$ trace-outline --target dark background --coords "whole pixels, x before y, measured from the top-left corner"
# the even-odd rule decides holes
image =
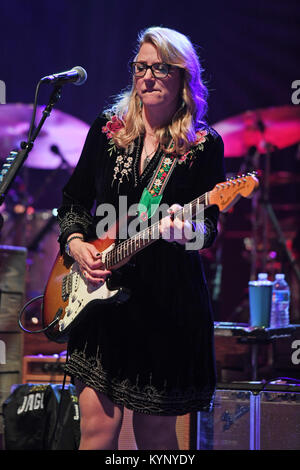
[[[142,1],[62,0],[58,1],[10,0],[2,3],[0,15],[0,79],[6,83],[6,103],[32,103],[36,85],[41,77],[80,65],[88,71],[88,81],[82,86],[65,85],[57,108],[90,124],[98,113],[129,83],[128,63],[132,58],[138,32],[147,27],[157,25],[173,28],[187,35],[196,46],[205,70],[204,77],[210,91],[208,122],[212,124],[250,109],[266,108],[274,106],[291,105],[292,82],[299,78],[300,9],[298,1],[265,0],[204,2],[199,1],[177,2],[161,0]],[[213,287],[216,279],[216,250],[218,246],[222,269],[222,289],[215,302],[216,318],[220,320],[248,321],[247,298],[247,284],[249,277],[249,254],[245,248],[245,236],[250,235],[249,214],[252,204],[242,200],[234,211],[223,219],[224,232],[228,231],[211,252],[207,253],[205,259],[209,281]],[[30,200],[30,194],[47,181],[49,171],[26,168],[24,193],[36,210],[54,209],[59,204],[61,189],[68,176],[66,171],[57,172],[54,180],[44,187],[38,199]],[[296,183],[271,189],[271,203],[290,203],[288,213],[277,212],[279,220],[292,219],[286,231],[289,242],[293,241],[298,220],[296,204],[299,200]],[[296,145],[272,155],[272,172],[282,171],[299,172],[299,153]],[[269,248],[277,252],[276,263],[269,266],[271,273],[284,269],[289,273],[283,256],[273,240]],[[227,174],[237,174],[243,162],[242,158],[226,158]],[[44,85],[39,96],[39,105],[47,102],[51,87]]]
[[[254,0],[241,2],[236,0],[201,2],[203,1],[174,2],[162,0],[153,0],[149,2],[127,1],[77,0],[43,1],[10,0],[1,5],[1,68],[0,78],[7,83],[7,103],[23,102],[28,103],[33,101],[35,85],[41,77],[80,65],[88,71],[88,82],[80,88],[70,86],[65,88],[59,108],[89,123],[94,119],[96,113],[109,102],[112,96],[128,85],[129,78],[127,65],[135,48],[137,35],[142,29],[154,25],[174,28],[187,35],[197,47],[205,70],[205,77],[211,94],[208,120],[213,123],[248,109],[291,104],[291,82],[298,78],[299,62],[299,31],[300,21],[299,2],[291,0]]]

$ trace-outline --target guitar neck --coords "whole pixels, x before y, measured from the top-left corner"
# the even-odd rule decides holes
[[[155,223],[149,227],[139,232],[134,236],[130,237],[130,238],[119,242],[113,249],[106,253],[105,260],[105,265],[109,270],[119,266],[128,260],[134,255],[138,252],[145,248],[149,245],[153,243],[160,238],[159,223]]]
[[[133,236],[117,244],[113,249],[106,253],[105,262],[107,269],[111,269],[127,261],[131,257],[151,244],[161,238],[160,231],[160,222],[158,221],[142,230]],[[209,204],[209,193],[206,193],[187,204],[181,209],[174,213],[174,217],[178,217],[184,220],[190,219],[206,208]]]
[[[182,220],[190,220],[210,206],[215,205],[219,208],[220,212],[226,212],[238,201],[240,197],[250,198],[258,188],[259,183],[254,173],[246,175],[243,175],[218,184],[211,190],[187,204],[182,208],[174,213],[174,217],[178,217]],[[126,263],[128,259],[136,253],[140,251],[160,238],[160,222],[158,221],[152,225],[142,230],[132,237],[121,242],[106,254],[106,265],[108,269],[112,269],[116,266]]]

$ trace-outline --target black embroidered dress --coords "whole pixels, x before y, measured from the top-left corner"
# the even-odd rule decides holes
[[[183,245],[158,240],[134,256],[122,271],[125,285],[131,289],[130,300],[120,305],[108,304],[95,308],[72,330],[68,345],[69,359],[65,369],[67,373],[108,396],[113,402],[142,413],[161,415],[182,415],[191,411],[211,409],[216,380],[215,370],[213,317],[199,251],[187,251]],[[70,233],[81,232],[86,238],[95,236],[96,216],[92,215],[99,204],[108,203],[119,209],[119,196],[127,196],[127,205],[138,203],[157,166],[161,156],[159,150],[140,176],[139,163],[143,136],[126,151],[114,148],[111,141],[103,131],[106,121],[100,115],[91,127],[78,164],[64,190],[63,202],[58,213],[61,232],[60,241],[62,249]],[[165,189],[162,202],[169,205],[187,203],[209,190],[224,179],[223,154],[223,142],[216,132],[208,127],[199,142],[176,166]],[[214,205],[205,212],[205,248],[211,245],[217,233],[218,209]]]

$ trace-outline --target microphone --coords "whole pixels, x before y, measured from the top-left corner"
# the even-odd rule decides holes
[[[70,70],[46,76],[41,79],[41,82],[50,83],[55,84],[62,85],[69,82],[74,84],[78,86],[84,84],[87,78],[87,72],[80,66],[75,66]]]

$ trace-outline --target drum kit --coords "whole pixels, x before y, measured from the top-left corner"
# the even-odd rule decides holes
[[[61,170],[68,176],[76,165],[82,149],[89,127],[86,123],[60,110],[54,109],[51,114],[51,118],[46,121],[16,180],[10,190],[4,203],[0,209],[4,221],[0,236],[1,245],[26,246],[28,251],[26,297],[31,298],[42,293],[45,287],[49,273],[58,251],[58,229],[55,216],[55,209],[43,208],[39,202],[41,198],[51,200],[54,193],[61,192],[62,188],[55,186],[55,180]],[[28,133],[34,105],[17,103],[17,104],[0,105],[0,167],[11,151],[20,149],[21,142],[25,141]],[[28,176],[31,171],[38,171],[39,180],[33,189],[28,187]],[[38,106],[36,112],[37,123],[41,118],[44,107]]]
[[[290,284],[292,292],[291,306],[293,318],[299,323],[300,317],[300,302],[299,229],[299,217],[300,205],[297,199],[297,186],[300,181],[300,174],[294,171],[300,159],[300,107],[294,105],[247,111],[212,125],[223,138],[225,157],[234,160],[239,157],[238,172],[245,173],[252,170],[257,171],[261,186],[247,207],[247,213],[241,216],[250,223],[250,230],[230,232],[237,238],[242,238],[244,242],[241,255],[249,267],[249,280],[256,280],[258,272],[267,272],[274,277],[277,272],[284,272]],[[246,320],[248,313],[248,295],[245,287],[245,295],[231,314],[233,320],[244,311]],[[222,222],[221,224],[221,241],[216,249],[216,267],[220,269],[223,249],[222,242]],[[215,286],[216,279],[220,281],[220,276],[216,276],[213,282],[214,290],[219,293],[219,297],[214,299],[217,304],[216,309],[221,303],[220,294],[221,290],[220,285]],[[228,229],[228,219],[224,223]],[[223,230],[223,236],[226,237],[226,230]]]
[[[276,237],[287,259],[294,269],[293,257],[287,248],[285,237],[274,210],[275,206],[270,201],[270,190],[276,188],[280,193],[285,185],[297,185],[300,181],[300,175],[292,171],[272,171],[271,166],[273,155],[277,154],[287,148],[298,144],[298,154],[300,147],[300,107],[293,105],[248,111],[220,122],[213,126],[220,134],[224,140],[225,157],[242,157],[240,168],[242,172],[256,170],[260,176],[260,190],[252,201],[251,212],[248,216],[252,223],[252,231],[251,235],[252,241],[250,278],[254,279],[257,273],[258,263],[260,271],[266,271],[270,248],[270,238],[271,234]],[[277,208],[284,213],[284,227],[297,231],[299,223],[298,217],[300,207],[295,200],[290,205],[281,200],[281,204],[276,204]],[[257,247],[261,245],[260,254],[260,261],[257,256]],[[295,266],[297,276],[300,282],[299,271]]]
[[[212,126],[223,137],[225,158],[238,158],[240,173],[257,170],[260,181],[260,189],[251,203],[252,207],[250,216],[252,224],[251,242],[251,277],[255,277],[259,262],[263,264],[258,269],[265,269],[269,246],[269,236],[268,229],[271,225],[279,241],[284,247],[288,259],[295,267],[291,254],[288,250],[285,238],[269,199],[270,188],[277,187],[279,192],[284,185],[297,184],[300,180],[300,176],[291,171],[271,171],[271,162],[273,154],[300,143],[300,106],[293,105],[248,111],[217,123]],[[51,210],[41,211],[34,209],[38,198],[45,189],[45,181],[41,181],[41,187],[34,197],[30,196],[24,199],[24,191],[30,193],[23,180],[19,186],[20,190],[14,190],[14,194],[5,205],[0,208],[4,218],[4,223],[0,236],[1,244],[23,245],[28,248],[29,291],[38,293],[43,291],[53,261],[57,253],[57,226]],[[89,126],[80,120],[59,110],[53,110],[50,119],[45,124],[33,148],[24,164],[26,171],[33,169],[45,170],[49,180],[59,169],[71,173],[79,158]],[[20,104],[0,105],[0,164],[12,150],[19,149],[27,134],[32,113],[32,105]],[[285,215],[289,223],[296,231],[300,206],[296,202],[288,205]],[[261,240],[259,240],[258,214],[262,211],[262,231]],[[262,242],[262,260],[258,262],[257,247]],[[42,113],[42,107],[37,107],[37,119]],[[18,234],[22,235],[21,239],[17,239]],[[57,192],[63,188],[55,188]]]

